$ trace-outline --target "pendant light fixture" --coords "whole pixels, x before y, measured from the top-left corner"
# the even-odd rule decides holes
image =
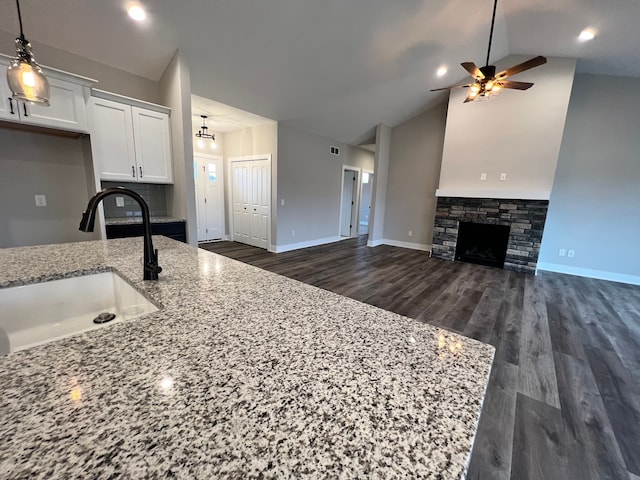
[[[16,0],[17,11],[20,28],[20,36],[15,40],[16,50],[16,56],[10,62],[7,72],[7,80],[14,98],[49,107],[50,88],[49,84],[40,67],[33,56],[31,44],[24,37],[22,22],[19,0]]]
[[[218,148],[215,139],[215,134],[208,134],[208,128],[206,125],[206,119],[209,117],[206,115],[200,115],[203,120],[203,124],[195,135],[199,140],[199,145],[201,149],[204,145],[204,143],[200,144],[200,142],[204,142],[203,139],[209,139],[212,141],[211,146],[212,149]]]

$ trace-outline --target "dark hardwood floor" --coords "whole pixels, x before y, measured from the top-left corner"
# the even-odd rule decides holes
[[[204,244],[200,247],[424,322],[452,330],[495,346],[496,354],[472,455],[468,479],[612,480],[626,479],[640,480],[640,287],[546,272],[534,276],[474,265],[429,258],[428,253],[387,246],[366,248],[366,236],[327,245],[278,254],[237,243],[223,242]]]

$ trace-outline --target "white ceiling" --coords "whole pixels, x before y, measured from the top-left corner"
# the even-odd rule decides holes
[[[261,125],[274,121],[267,118],[209,99],[195,95],[191,95],[192,119],[192,126],[196,132],[201,125],[203,120],[201,115],[207,115],[206,124],[210,132],[218,132],[225,133],[248,127]]]
[[[461,81],[466,77],[459,63],[466,60],[484,64],[492,5],[492,0],[320,0],[270,0],[262,3],[254,0],[141,0],[149,13],[148,20],[140,26],[126,16],[127,0],[63,0],[49,1],[21,0],[26,37],[157,81],[175,50],[180,49],[191,69],[192,93],[349,144],[371,139],[376,124],[383,122],[393,126],[446,99],[446,93],[430,93],[428,90]],[[640,1],[631,0],[499,0],[492,61],[513,54],[578,57],[578,72],[640,77]],[[0,0],[0,30],[18,32],[14,0]],[[577,34],[588,25],[599,31],[595,40],[586,44],[577,43]],[[434,71],[442,64],[449,66],[449,74],[437,79]],[[516,79],[526,80],[526,72]]]

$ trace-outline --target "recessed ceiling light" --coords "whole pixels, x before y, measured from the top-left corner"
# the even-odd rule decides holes
[[[580,41],[584,42],[589,41],[595,38],[595,33],[593,29],[587,29],[583,30],[578,37]]]
[[[438,68],[436,72],[437,76],[440,77],[444,76],[448,71],[447,67],[443,66],[442,66]]]
[[[146,19],[146,13],[142,7],[138,5],[132,5],[132,6],[128,8],[128,15],[133,19],[137,21],[142,21]]]

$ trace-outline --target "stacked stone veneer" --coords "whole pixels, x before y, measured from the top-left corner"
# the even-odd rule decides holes
[[[510,231],[504,269],[528,273],[535,273],[549,201],[543,200],[489,199],[450,197],[438,197],[431,256],[448,260],[454,260],[458,234],[459,222],[467,222],[510,226]]]

